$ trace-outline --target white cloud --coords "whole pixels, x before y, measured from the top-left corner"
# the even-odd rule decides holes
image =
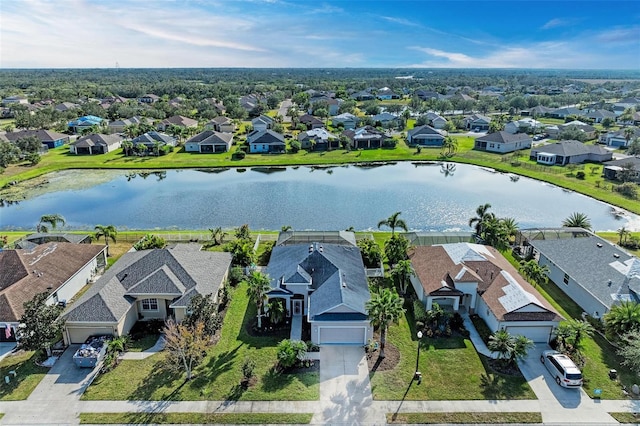
[[[554,18],[545,23],[541,28],[542,29],[550,29],[563,26],[566,26],[570,24],[570,21],[568,20],[563,19],[559,18]]]
[[[390,22],[398,24],[405,26],[416,27],[422,26],[419,24],[406,19],[402,18],[387,16],[381,16],[381,18],[389,22]]]

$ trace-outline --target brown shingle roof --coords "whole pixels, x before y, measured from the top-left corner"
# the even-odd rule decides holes
[[[71,243],[52,242],[37,246],[32,250],[7,250],[0,253],[0,303],[0,322],[18,322],[24,312],[23,304],[32,299],[37,294],[48,291],[54,292],[69,280],[84,266],[105,249],[104,245],[75,244]]]

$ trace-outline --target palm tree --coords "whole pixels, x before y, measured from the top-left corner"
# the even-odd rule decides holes
[[[443,155],[448,156],[450,156],[454,154],[457,149],[458,145],[457,139],[454,138],[450,136],[447,136],[443,141],[442,147],[443,151]]]
[[[619,245],[622,245],[624,241],[625,243],[627,239],[627,238],[630,234],[630,233],[624,226],[617,230],[617,233],[619,237]]]
[[[522,275],[530,281],[533,281],[534,285],[540,284],[548,282],[549,269],[547,265],[542,266],[532,259],[528,261],[521,261],[520,266],[520,271]]]
[[[477,207],[476,212],[476,217],[471,218],[469,221],[469,227],[475,227],[476,235],[481,236],[482,234],[484,223],[487,220],[493,215],[487,211],[491,208],[491,204],[486,203]]]
[[[399,285],[403,295],[406,295],[407,288],[408,286],[408,282],[412,276],[416,275],[415,274],[411,265],[411,260],[400,260],[391,271],[391,275]]]
[[[377,225],[379,229],[383,226],[391,227],[392,233],[393,236],[396,228],[402,228],[405,232],[408,231],[408,228],[405,221],[403,219],[399,219],[400,212],[395,212],[388,218],[380,221]]]
[[[587,230],[591,230],[591,225],[590,220],[586,214],[578,212],[574,212],[562,222],[562,227],[571,227],[582,228]]]
[[[247,280],[248,284],[247,293],[251,302],[257,306],[257,321],[259,330],[262,326],[261,320],[264,304],[268,299],[267,292],[271,289],[269,276],[258,271],[253,271]]]
[[[44,224],[49,224],[50,228],[54,231],[59,223],[63,226],[66,224],[64,217],[59,214],[50,214],[41,216],[39,224],[37,226],[37,232],[47,233],[49,231],[49,227]]]
[[[511,360],[520,359],[524,358],[529,350],[534,347],[534,342],[530,339],[526,337],[521,335],[517,335],[514,340],[514,349],[511,355]]]
[[[626,141],[626,146],[628,146],[630,141],[633,136],[635,132],[634,128],[630,127],[626,127],[628,128],[625,128],[623,133]]]
[[[618,338],[630,332],[640,330],[640,304],[630,301],[625,301],[611,307],[611,310],[607,313],[603,317],[607,334],[614,338]]]
[[[573,344],[575,349],[580,349],[582,340],[585,337],[589,337],[593,334],[594,328],[589,322],[575,319],[571,319],[567,321],[567,322],[571,331],[573,335]]]
[[[219,245],[223,242],[224,238],[227,234],[223,231],[221,227],[217,227],[215,228],[209,228],[209,232],[211,233],[211,241],[212,239],[214,245]]]
[[[132,141],[128,141],[126,140],[122,142],[121,146],[123,150],[124,155],[127,156],[131,155],[134,145]]]
[[[281,232],[287,232],[292,231],[292,226],[290,225],[285,225],[281,227]]]
[[[489,338],[487,346],[490,351],[498,353],[498,358],[507,361],[512,359],[512,354],[515,350],[516,346],[515,338],[507,331],[503,329],[501,329],[492,334]]]
[[[503,225],[505,229],[508,233],[510,238],[515,237],[519,229],[519,228],[518,224],[514,218],[509,217],[507,218],[502,218],[501,220]]]
[[[390,324],[398,321],[401,316],[405,313],[405,309],[403,308],[404,300],[396,293],[387,288],[383,288],[377,293],[373,293],[371,299],[365,303],[365,307],[372,326],[380,328],[380,351],[379,358],[385,358],[384,350],[386,343],[386,339],[387,329]]]
[[[279,324],[284,319],[286,311],[285,306],[282,299],[274,299],[267,304],[269,320],[273,324]]]
[[[99,239],[100,237],[104,236],[106,247],[107,245],[107,256],[109,256],[109,239],[116,243],[117,230],[114,225],[105,225],[107,226],[100,225],[96,225],[94,229],[96,231],[95,235],[95,239]]]

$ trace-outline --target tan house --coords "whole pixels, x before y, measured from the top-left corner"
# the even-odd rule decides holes
[[[64,337],[66,343],[82,343],[91,335],[111,335],[118,336],[127,335],[137,321],[174,318],[179,322],[184,318],[191,299],[196,295],[205,295],[212,294],[216,301],[218,292],[227,277],[231,262],[231,255],[227,253],[200,251],[199,247],[180,243],[171,249],[157,249],[126,253],[84,294],[62,315],[66,319]]]

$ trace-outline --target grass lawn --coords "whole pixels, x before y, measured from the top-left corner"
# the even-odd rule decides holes
[[[431,412],[429,413],[389,413],[386,415],[388,424],[503,424],[514,423],[518,424],[527,423],[542,423],[542,418],[540,413],[530,412],[498,412],[494,413],[480,412]]]
[[[157,342],[160,336],[161,335],[155,334],[148,334],[136,340],[130,340],[127,346],[127,351],[132,352],[141,352],[146,350],[154,346]]]
[[[598,232],[597,234],[601,237],[617,245],[618,245],[620,239],[619,235],[615,232]],[[633,249],[622,247],[622,249],[635,256],[640,256],[640,249]],[[630,234],[634,236],[639,236],[639,234],[634,232]]]
[[[394,325],[389,329],[388,340],[400,350],[400,362],[394,370],[370,373],[374,400],[471,400],[494,399],[536,399],[535,395],[526,382],[523,377],[511,377],[493,373],[475,349],[469,340],[458,337],[435,339],[423,338],[419,369],[422,373],[423,379],[420,385],[412,381],[415,369],[417,341],[406,317],[402,317],[398,325]]]
[[[40,382],[48,371],[48,368],[39,366],[34,363],[38,353],[29,351],[22,351],[14,355],[9,355],[0,362],[0,377],[4,377],[8,375],[11,377],[11,381],[8,385],[3,381],[0,387],[0,400],[4,401],[21,400],[25,400]],[[16,371],[16,377],[9,375],[9,371]]]
[[[309,424],[312,417],[312,413],[191,413],[80,413],[80,424]]]
[[[246,331],[246,326],[255,316],[255,306],[249,303],[246,293],[246,283],[231,292],[232,299],[225,318],[219,342],[210,348],[206,357],[195,372],[195,378],[188,382],[184,382],[184,374],[168,371],[163,365],[165,354],[161,352],[144,360],[126,360],[110,372],[99,376],[87,390],[83,396],[84,400],[314,400],[319,398],[319,376],[317,372],[297,374],[278,374],[272,369],[276,360],[276,346],[279,339],[272,337],[252,337]],[[255,373],[257,377],[257,383],[245,391],[239,385],[242,376],[241,367],[246,357],[254,360],[256,364]]]
[[[640,418],[633,413],[627,412],[610,412],[609,414],[616,420],[622,424],[639,424],[640,422]]]

